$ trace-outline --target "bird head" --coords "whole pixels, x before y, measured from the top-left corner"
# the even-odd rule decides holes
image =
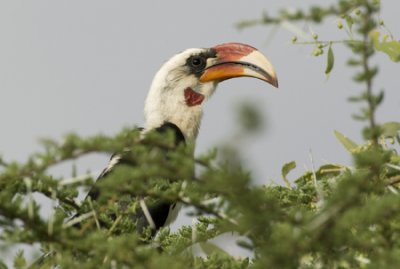
[[[278,83],[274,68],[266,57],[255,48],[245,44],[237,43],[226,43],[209,48],[202,48],[188,49],[174,56],[164,64],[154,77],[152,84],[145,103],[145,113],[146,123],[145,130],[150,130],[158,127],[167,122],[175,124],[182,132],[187,140],[193,140],[197,137],[202,115],[202,105],[214,92],[219,82],[232,78],[239,77],[252,77],[257,78],[269,83],[278,88]]]

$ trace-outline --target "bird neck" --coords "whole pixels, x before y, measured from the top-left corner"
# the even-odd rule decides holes
[[[175,124],[180,130],[188,143],[194,143],[197,137],[202,117],[202,110],[201,106],[192,107],[188,107],[184,105],[176,107],[169,113],[165,109],[157,110],[152,111],[152,113],[146,115],[145,132],[150,130],[155,129],[161,126],[167,122]]]
[[[157,128],[166,122],[174,123],[181,131],[185,137],[186,142],[190,143],[196,139],[199,129],[203,113],[202,105],[205,100],[215,89],[216,83],[199,84],[197,76],[189,76],[185,73],[185,69],[178,68],[183,64],[178,61],[182,58],[178,55],[173,58],[162,66],[153,79],[150,89],[145,102],[144,112],[145,116],[145,129],[149,130]]]

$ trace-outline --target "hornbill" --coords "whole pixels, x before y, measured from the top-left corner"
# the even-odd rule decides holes
[[[278,83],[274,68],[265,56],[252,46],[240,43],[227,43],[208,48],[200,48],[188,49],[174,56],[164,64],[156,74],[153,80],[145,102],[144,110],[145,118],[145,125],[141,132],[143,137],[149,132],[154,131],[162,134],[171,131],[175,136],[175,143],[194,144],[198,134],[203,112],[203,104],[214,92],[219,82],[236,77],[252,77],[260,79],[278,87]],[[147,227],[152,227],[152,236],[160,228],[174,221],[179,210],[179,206],[174,203],[164,201],[148,206],[143,202],[143,198],[139,198],[141,207],[132,217],[136,223],[139,234]],[[117,165],[129,163],[123,153],[112,156],[108,165],[97,180],[105,180]],[[95,185],[88,195],[92,200],[96,200],[101,194]]]
[[[175,144],[194,144],[199,131],[203,110],[203,103],[214,93],[219,82],[236,77],[252,77],[260,79],[278,88],[278,82],[275,71],[268,59],[254,47],[240,43],[225,43],[209,48],[198,48],[188,49],[174,56],[165,63],[156,74],[153,80],[145,102],[144,110],[145,118],[145,125],[141,132],[142,138],[152,131],[162,134],[172,132],[175,136]],[[163,201],[147,206],[140,197],[141,201],[139,210],[133,216],[139,233],[143,232],[148,226],[152,228],[152,236],[156,233],[158,229],[172,222],[176,218],[179,207],[174,203]],[[129,163],[129,160],[125,160],[125,153],[120,153],[112,156],[108,165],[97,180],[107,180],[107,176],[119,165]],[[98,199],[102,194],[95,184],[87,196],[94,200]],[[35,264],[40,264],[45,257],[43,257]],[[80,226],[79,222],[74,226]]]

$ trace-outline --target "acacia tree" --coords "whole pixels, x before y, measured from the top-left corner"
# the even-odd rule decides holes
[[[326,54],[327,62],[325,73],[329,74],[334,66],[334,46],[347,46],[353,53],[347,64],[355,68],[354,80],[362,89],[358,95],[350,97],[349,101],[362,103],[362,107],[355,119],[365,121],[364,142],[356,143],[337,131],[336,136],[353,157],[353,167],[329,164],[305,173],[292,184],[285,177],[296,165],[290,162],[282,166],[282,176],[287,186],[253,186],[249,174],[237,160],[234,165],[225,158],[218,157],[215,150],[192,159],[191,149],[178,147],[167,161],[161,152],[174,147],[173,139],[162,140],[155,134],[140,142],[138,130],[126,128],[113,137],[102,136],[80,137],[74,134],[68,135],[60,142],[49,139],[43,142],[43,150],[28,157],[24,164],[1,159],[0,164],[0,238],[3,249],[24,244],[39,244],[44,253],[51,253],[39,267],[52,268],[58,265],[62,268],[169,268],[390,268],[400,264],[400,197],[398,193],[400,178],[400,157],[394,148],[399,142],[400,122],[380,123],[376,121],[376,108],[382,104],[384,93],[375,91],[373,82],[378,72],[377,67],[370,64],[371,56],[378,51],[387,54],[392,61],[400,61],[400,43],[389,35],[378,15],[380,4],[377,0],[341,0],[329,7],[314,6],[307,10],[282,11],[276,16],[263,15],[259,20],[242,22],[239,26],[279,24],[284,21],[319,23],[332,16],[338,19],[338,27],[344,30],[344,39],[323,41],[311,33],[311,41],[293,38],[293,43],[314,46],[313,52],[315,56]],[[184,226],[174,234],[164,227],[150,243],[142,244],[147,234],[140,236],[135,232],[135,224],[129,221],[129,216],[138,205],[134,202],[123,208],[109,202],[103,214],[97,214],[98,201],[85,200],[81,203],[77,199],[79,190],[88,190],[95,180],[89,175],[78,176],[72,171],[72,178],[58,178],[49,173],[49,168],[65,161],[78,159],[84,155],[96,152],[111,153],[128,149],[134,162],[142,165],[121,168],[99,185],[104,201],[111,201],[133,192],[155,199],[177,201],[194,208],[192,213],[198,216],[198,222],[190,226]],[[252,251],[253,258],[233,257],[207,240],[229,231],[242,235],[238,245]],[[53,212],[46,219],[39,214],[40,204],[33,199],[33,193],[46,197],[54,206]],[[245,109],[243,124],[255,127],[257,122],[256,113]],[[14,259],[14,268],[24,268],[31,263],[21,251]],[[96,224],[100,220],[108,225],[104,227],[82,225],[77,229],[74,224],[85,220]],[[193,245],[199,245],[205,255],[198,257],[192,251]],[[69,218],[81,210],[89,212],[74,220]],[[192,171],[195,165],[203,167],[195,176]],[[108,213],[112,213],[118,217],[111,219]],[[2,262],[0,268],[7,268]]]

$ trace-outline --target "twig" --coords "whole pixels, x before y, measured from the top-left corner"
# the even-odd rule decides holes
[[[145,216],[147,221],[152,229],[156,229],[156,226],[150,213],[146,204],[145,203],[144,199],[142,199],[144,198],[140,199],[140,205],[143,212]]]
[[[292,44],[297,45],[313,45],[321,43],[328,45],[329,43],[336,44],[350,44],[363,43],[363,41],[359,40],[352,40],[348,39],[350,40],[336,40],[328,41],[324,40],[306,41],[297,41],[294,43]]]
[[[32,193],[32,180],[29,178],[24,178],[24,182],[26,186],[27,190],[27,195],[29,200],[28,203],[28,215],[30,219],[33,219],[34,211],[34,204]]]
[[[317,206],[321,206],[323,204],[324,200],[324,198],[320,188],[318,185],[317,177],[316,175],[314,163],[312,152],[310,149],[309,154],[310,159],[313,178],[313,182],[317,195],[318,203],[317,201]]]
[[[97,215],[97,213],[94,208],[93,205],[92,200],[90,196],[88,196],[88,202],[93,213],[93,214],[95,221],[97,229],[100,230],[101,228]]]
[[[75,177],[63,179],[58,182],[59,186],[63,186],[72,184],[76,183],[83,182],[93,177],[95,177],[102,172],[100,172],[100,171],[98,172],[93,172],[82,175]]]
[[[122,215],[119,215],[115,221],[113,223],[113,225],[112,225],[107,233],[108,236],[110,236],[115,228],[121,220],[122,219]]]
[[[179,197],[179,201],[186,205],[194,206],[196,208],[206,213],[227,221],[236,226],[238,226],[238,224],[235,220],[230,218],[222,212],[216,211],[207,206],[206,204],[202,203],[195,203],[189,199],[185,197]]]
[[[67,228],[72,226],[83,221],[84,220],[89,218],[95,215],[95,213],[94,211],[90,211],[90,212],[83,214],[78,217],[74,218],[67,222],[63,224],[62,228]]]
[[[398,183],[400,183],[400,175],[395,176],[390,178],[389,179],[386,183],[385,181],[385,184],[386,186],[390,186],[394,185]]]
[[[366,91],[367,95],[367,100],[370,111],[368,114],[369,123],[371,130],[372,135],[371,140],[374,145],[378,145],[378,135],[375,129],[376,129],[375,115],[376,107],[372,90],[372,76],[370,75],[371,71],[368,60],[369,60],[370,56],[369,49],[369,32],[364,32],[363,35],[363,40],[364,46],[363,44],[362,59],[362,64],[364,71],[366,75],[366,81],[367,87]],[[366,20],[365,24],[369,23],[368,16]]]

